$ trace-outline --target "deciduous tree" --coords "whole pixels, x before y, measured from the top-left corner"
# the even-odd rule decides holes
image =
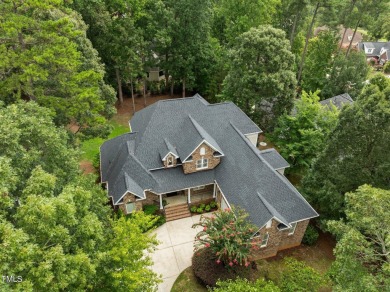
[[[334,283],[336,291],[380,291],[390,286],[390,215],[389,211],[390,205],[390,191],[371,187],[368,185],[362,185],[354,192],[346,193],[345,198],[346,210],[345,208],[346,220],[328,222],[328,229],[338,237],[338,241],[335,250],[336,259],[331,268],[330,274]]]
[[[358,99],[350,106],[344,107],[339,116],[339,121],[335,129],[330,135],[324,150],[313,164],[312,168],[303,181],[303,192],[310,201],[324,217],[338,218],[344,214],[344,194],[354,190],[362,184],[370,184],[378,188],[390,189],[390,156],[385,153],[390,153],[390,109],[389,86],[382,91],[377,86],[372,84],[366,87]]]
[[[272,140],[280,150],[281,155],[291,164],[291,171],[304,173],[311,166],[312,162],[324,148],[331,132],[332,132],[336,125],[338,120],[338,110],[334,105],[330,108],[324,106],[319,103],[318,91],[311,93],[307,93],[303,91],[300,99],[295,101],[295,106],[291,114],[284,113],[279,119],[275,129],[271,136]]]
[[[257,28],[252,28],[238,37],[235,45],[230,54],[231,59],[229,72],[224,81],[224,86],[222,94],[224,99],[233,101],[248,115],[265,129],[272,129],[277,119],[282,113],[291,109],[295,92],[296,81],[295,74],[292,69],[294,65],[294,57],[289,48],[290,47],[283,31],[269,26],[261,26]]]

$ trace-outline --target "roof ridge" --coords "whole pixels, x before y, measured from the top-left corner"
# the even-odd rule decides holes
[[[257,191],[257,194],[260,199],[267,209],[271,215],[275,217],[281,221],[284,221],[280,223],[282,223],[288,226],[290,226],[289,222],[266,200],[267,199],[263,197],[259,191]]]

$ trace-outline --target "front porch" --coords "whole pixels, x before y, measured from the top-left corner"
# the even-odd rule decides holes
[[[190,209],[192,205],[197,205],[203,203],[208,203],[211,201],[215,200],[216,188],[216,184],[211,184],[202,186],[191,188],[186,189],[175,192],[168,193],[160,195],[160,209],[164,209],[167,221],[171,221],[183,218],[190,217],[191,215]]]

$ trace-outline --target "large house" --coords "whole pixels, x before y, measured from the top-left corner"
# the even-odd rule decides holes
[[[350,95],[348,93],[344,93],[321,101],[320,102],[321,105],[326,106],[329,108],[331,108],[331,104],[332,104],[339,110],[341,110],[345,105],[350,104],[354,102]]]
[[[259,228],[253,238],[262,242],[258,257],[274,256],[279,250],[299,245],[310,219],[319,216],[315,211],[283,174],[284,169],[290,165],[273,149],[260,151],[256,146],[261,129],[233,103],[229,102],[210,104],[199,95],[193,97],[160,101],[136,113],[130,122],[130,132],[105,142],[101,147],[101,178],[107,189],[113,204],[127,214],[142,208],[145,204],[156,204],[166,215],[168,220],[189,216],[188,206],[201,202],[215,200],[223,210],[234,205],[242,208],[249,213],[249,220]]]
[[[374,59],[376,63],[380,65],[384,65],[389,59],[390,55],[390,42],[359,42],[358,47],[359,51],[363,51],[366,55],[367,61]]]

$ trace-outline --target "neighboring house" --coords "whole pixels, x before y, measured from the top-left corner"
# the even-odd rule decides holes
[[[375,63],[380,65],[384,65],[389,59],[390,54],[389,49],[390,51],[390,42],[359,42],[358,47],[359,51],[363,51],[365,54],[368,62],[369,61],[375,58]]]
[[[326,99],[319,102],[324,106],[326,106],[330,107],[330,103],[331,103],[335,106],[340,110],[341,110],[344,105],[347,104],[353,103],[353,100],[348,93],[343,93],[345,94],[338,95],[331,98]]]
[[[198,95],[188,98],[159,101],[136,113],[130,122],[131,132],[107,141],[100,147],[101,179],[106,186],[113,205],[127,214],[140,209],[147,204],[156,204],[166,215],[168,220],[173,220],[190,215],[188,208],[195,204],[215,200],[222,209],[229,208],[233,205],[243,208],[249,215],[249,220],[259,228],[253,239],[261,242],[262,247],[255,257],[260,258],[276,255],[277,251],[299,245],[310,219],[319,216],[315,211],[283,174],[284,169],[290,165],[273,149],[260,151],[256,146],[261,129],[232,102],[210,104]]]
[[[158,67],[153,67],[155,68],[149,68],[147,74],[147,80],[150,81],[160,81],[164,79],[165,79],[164,71],[162,70]]]
[[[344,35],[344,30],[345,30],[343,26],[339,26],[339,32],[338,34],[340,38],[339,44],[340,46],[340,43],[342,48],[346,49],[348,48],[351,41],[352,39],[352,48],[357,48],[359,42],[362,42],[363,38],[363,35],[359,32],[357,31],[353,37],[354,31],[353,29],[347,28]],[[323,26],[315,28],[314,32],[314,36],[316,36],[323,31],[327,31],[328,29],[326,26]]]

